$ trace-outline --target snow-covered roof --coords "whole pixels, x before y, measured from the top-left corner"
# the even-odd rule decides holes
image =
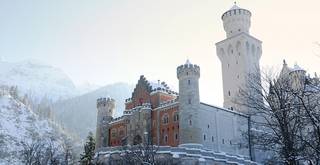
[[[300,67],[296,62],[294,66],[291,70],[292,71],[306,71]]]
[[[147,81],[149,82],[151,87],[152,87],[152,90],[161,89],[170,89],[168,85],[164,82],[160,82],[160,80],[156,81]]]
[[[243,8],[241,8],[236,4],[235,4],[228,10],[232,10],[241,9]]]
[[[190,59],[187,59],[185,64],[189,65],[193,65],[192,64],[189,60]]]

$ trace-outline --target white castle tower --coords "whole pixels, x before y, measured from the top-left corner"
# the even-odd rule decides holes
[[[227,38],[217,43],[216,44],[216,51],[222,65],[223,88],[224,102],[224,107],[229,109],[238,111],[246,113],[247,111],[244,107],[239,106],[237,98],[239,97],[239,90],[245,90],[247,79],[250,74],[260,74],[260,69],[259,62],[262,52],[261,44],[262,42],[250,35],[249,31],[251,22],[250,21],[251,13],[249,10],[243,9],[239,7],[235,4],[231,9],[225,12],[222,16],[223,24],[226,35]]]
[[[96,137],[96,149],[97,149],[101,147],[107,147],[108,145],[109,139],[109,124],[110,122],[113,118],[115,106],[115,100],[111,98],[101,98],[97,99],[97,118]]]
[[[201,132],[199,120],[199,110],[200,106],[199,89],[200,67],[192,64],[187,60],[185,64],[178,67],[177,70],[177,77],[179,80],[179,124],[180,144],[191,143],[201,143]]]

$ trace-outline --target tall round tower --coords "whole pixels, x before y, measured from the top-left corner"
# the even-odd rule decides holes
[[[249,35],[249,30],[251,23],[250,19],[251,15],[251,13],[249,10],[243,9],[234,4],[230,10],[226,11],[222,16],[224,30],[226,31],[227,38],[238,34],[242,32],[248,33]]]
[[[185,64],[178,67],[177,70],[177,77],[179,80],[179,124],[180,144],[191,143],[201,143],[201,139],[200,134],[201,134],[201,130],[199,126],[199,109],[200,105],[199,90],[200,66],[191,64],[188,59]]]
[[[223,102],[224,107],[229,109],[234,110],[241,112],[248,113],[249,111],[247,107],[243,106],[241,98],[241,91],[249,90],[247,88],[248,81],[253,78],[257,79],[253,81],[260,82],[260,67],[259,63],[262,52],[262,42],[249,34],[250,23],[251,13],[249,10],[243,9],[239,7],[235,4],[232,8],[226,11],[222,16],[223,26],[226,33],[227,38],[217,43],[216,42],[216,47],[217,55],[221,61],[222,71],[223,88],[224,104]],[[247,91],[249,93],[251,92]]]
[[[96,149],[100,148],[101,147],[106,147],[108,146],[109,138],[109,124],[110,122],[113,118],[115,106],[115,100],[111,98],[101,98],[97,99],[97,117],[96,136]]]

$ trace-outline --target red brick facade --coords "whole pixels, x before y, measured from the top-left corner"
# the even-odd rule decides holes
[[[132,94],[132,98],[126,99],[125,108],[126,111],[130,111],[136,107],[138,107],[146,103],[150,103],[151,107],[151,117],[150,124],[151,132],[151,137],[153,144],[161,145],[176,146],[179,144],[179,127],[178,104],[176,100],[177,94],[169,89],[165,83],[160,83],[160,82],[152,84],[148,81],[142,76],[141,76]],[[122,119],[118,121],[110,122],[111,126],[109,130],[109,146],[118,146],[122,144],[121,140],[129,134],[127,131],[130,126],[129,121]],[[143,121],[143,118],[139,119]]]

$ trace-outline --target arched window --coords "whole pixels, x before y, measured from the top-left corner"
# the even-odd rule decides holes
[[[188,85],[192,84],[191,83],[191,80],[188,80]]]
[[[189,125],[192,126],[192,120],[189,120]]]
[[[206,138],[206,134],[203,135],[203,139],[205,142]]]
[[[167,143],[168,141],[168,136],[166,134],[164,137],[164,142]]]
[[[252,48],[251,49],[253,57],[256,53],[256,50],[255,45],[252,44]]]
[[[162,118],[163,124],[168,124],[169,122],[169,115],[168,114],[164,114]]]
[[[180,113],[176,112],[175,111],[173,119],[174,121],[175,122],[179,120],[179,114]]]

